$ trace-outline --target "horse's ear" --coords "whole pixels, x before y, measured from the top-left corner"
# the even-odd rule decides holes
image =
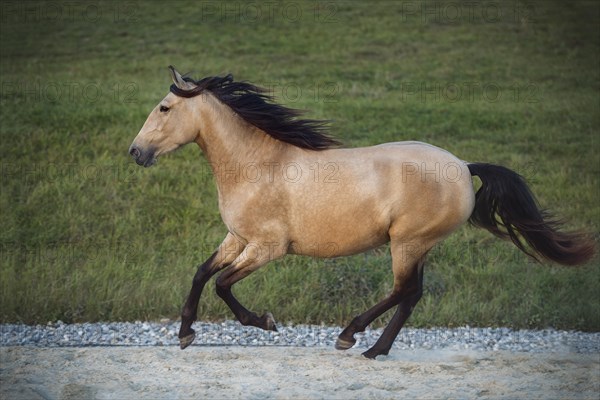
[[[175,84],[177,88],[184,90],[189,90],[195,87],[191,82],[189,82],[185,81],[180,73],[171,65],[168,67],[174,84]]]

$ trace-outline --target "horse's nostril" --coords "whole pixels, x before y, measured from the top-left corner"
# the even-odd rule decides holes
[[[140,151],[135,147],[134,147],[130,149],[130,155],[137,159],[140,155]]]

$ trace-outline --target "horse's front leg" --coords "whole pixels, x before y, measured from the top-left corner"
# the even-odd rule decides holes
[[[268,261],[284,256],[286,247],[270,247],[266,249],[255,243],[249,243],[237,259],[233,261],[229,267],[219,276],[216,282],[216,289],[218,296],[222,298],[229,307],[241,324],[247,326],[254,326],[266,330],[277,331],[274,319],[271,313],[266,313],[259,317],[256,313],[250,311],[240,304],[231,291],[231,286],[266,264]]]
[[[233,236],[229,234],[214,254],[199,267],[193,279],[192,287],[182,310],[180,331],[178,335],[180,342],[180,348],[184,349],[190,345],[195,338],[195,332],[191,327],[197,316],[198,303],[203,289],[205,285],[213,275],[231,263],[241,252],[241,246]]]

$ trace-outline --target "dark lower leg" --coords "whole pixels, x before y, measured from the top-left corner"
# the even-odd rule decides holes
[[[238,300],[233,296],[230,286],[224,286],[217,281],[217,293],[219,297],[223,299],[241,324],[247,326],[254,326],[266,330],[277,331],[274,319],[271,313],[266,313],[260,317],[255,313],[250,311],[240,304]]]
[[[336,343],[336,348],[340,350],[344,350],[353,346],[356,341],[354,334],[359,332],[363,332],[368,325],[374,320],[388,310],[397,304],[399,299],[399,294],[394,293],[377,304],[362,314],[354,318],[348,326],[340,334]]]
[[[403,301],[399,304],[397,309],[392,318],[375,344],[370,349],[363,353],[363,356],[373,359],[378,355],[387,355],[393,343],[404,324],[411,314],[413,308],[412,303],[412,299]]]
[[[363,353],[363,356],[373,359],[380,355],[387,355],[403,325],[410,316],[414,308],[422,296],[423,280],[423,263],[419,267],[419,273],[417,285],[417,293],[412,296],[411,297],[400,302],[397,309],[392,318],[375,344],[370,349]]]
[[[192,287],[182,310],[181,319],[181,325],[178,336],[180,340],[180,345],[182,349],[188,346],[193,341],[194,335],[194,331],[191,327],[197,316],[197,310],[200,297],[203,289],[206,283],[218,270],[218,268],[214,268],[213,263],[217,253],[215,252],[210,258],[199,267],[194,277]]]

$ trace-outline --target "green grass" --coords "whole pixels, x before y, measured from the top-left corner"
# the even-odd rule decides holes
[[[555,2],[499,3],[500,18],[485,17],[480,3],[456,20],[442,2],[426,3],[435,8],[425,13],[418,2],[361,2],[273,3],[252,9],[242,3],[205,2],[201,5],[177,1],[166,6],[155,2],[116,2],[64,3],[61,15],[44,3],[2,5],[0,127],[1,180],[0,205],[0,322],[44,323],[49,320],[80,321],[177,318],[196,266],[209,256],[227,233],[218,214],[215,185],[199,149],[191,146],[162,159],[156,168],[140,169],[128,158],[127,149],[149,112],[166,93],[170,84],[166,66],[172,64],[199,77],[230,72],[237,78],[272,87],[279,101],[293,107],[309,110],[310,117],[332,119],[332,133],[352,147],[399,140],[423,140],[445,148],[463,159],[503,164],[526,175],[541,203],[570,221],[569,227],[597,232],[600,227],[598,133],[600,122],[600,7],[596,2]],[[511,244],[497,240],[484,231],[464,226],[431,253],[425,275],[426,293],[409,321],[413,326],[500,326],[600,330],[600,265],[597,258],[586,267],[570,268],[533,264]],[[269,265],[234,287],[242,303],[256,312],[269,311],[281,322],[343,324],[385,296],[391,288],[390,258],[386,247],[359,256],[325,260],[290,256]],[[199,319],[215,320],[233,317],[209,284],[201,300]]]

